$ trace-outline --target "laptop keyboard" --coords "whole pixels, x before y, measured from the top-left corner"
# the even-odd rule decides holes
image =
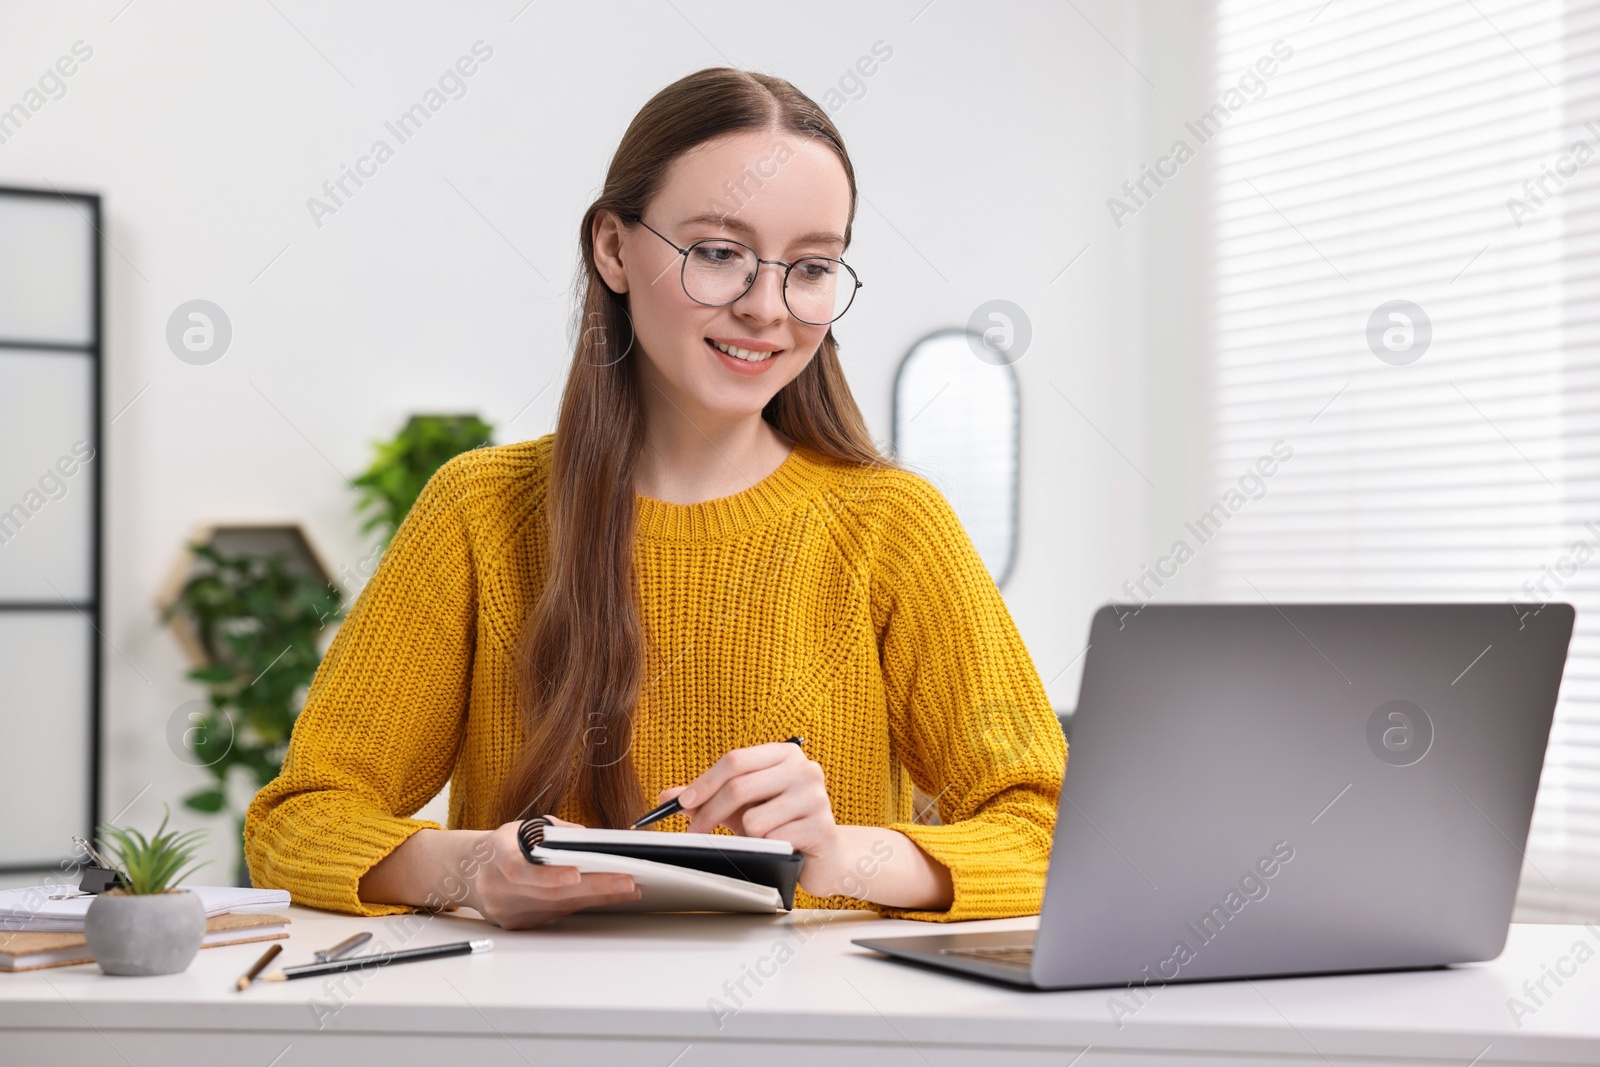
[[[1033,952],[1033,946],[989,946],[958,949],[946,948],[939,950],[942,955],[979,959],[989,962],[994,962],[1031,967]]]

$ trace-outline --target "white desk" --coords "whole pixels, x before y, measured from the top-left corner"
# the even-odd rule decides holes
[[[74,1064],[384,1067],[415,1065],[639,1064],[644,1066],[869,1064],[884,1067],[985,1063],[1117,1065],[1249,1064],[1410,1064],[1600,1063],[1600,958],[1588,960],[1519,1029],[1506,1002],[1581,939],[1594,948],[1600,937],[1580,927],[1517,926],[1505,953],[1494,963],[1437,971],[1166,986],[1119,1029],[1106,1005],[1109,991],[1031,993],[891,963],[848,944],[852,937],[923,931],[928,927],[855,913],[802,912],[791,916],[575,916],[537,931],[501,932],[466,914],[361,919],[296,908],[280,963],[307,963],[312,952],[365,928],[393,949],[492,935],[491,953],[396,966],[346,980],[343,993],[320,978],[231,989],[264,945],[203,949],[185,974],[147,978],[104,977],[93,964],[0,976],[0,1062],[9,1067]],[[968,928],[1028,928],[1032,919],[969,924]],[[720,1028],[708,1002],[714,997],[733,1011]],[[738,996],[738,979],[757,967],[771,976],[744,980],[748,996]],[[417,928],[408,940],[400,932],[406,920]]]

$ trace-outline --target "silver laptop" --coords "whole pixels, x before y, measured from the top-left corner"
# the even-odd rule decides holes
[[[1145,991],[1171,982],[1418,968],[1494,959],[1504,947],[1550,727],[1575,616],[1570,604],[1264,604],[1260,605],[1107,605],[1094,615],[1037,933],[959,933],[858,940],[853,943],[907,961],[1040,989],[1129,986],[1130,1011]]]

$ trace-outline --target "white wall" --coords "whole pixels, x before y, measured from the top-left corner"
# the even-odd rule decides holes
[[[1137,297],[1132,316],[1141,328],[1135,363],[1143,377],[1137,388],[1142,401],[1146,473],[1155,487],[1148,491],[1144,554],[1132,562],[1113,594],[1122,600],[1121,581],[1138,579],[1184,535],[1184,523],[1212,504],[1207,441],[1210,425],[1206,408],[1208,229],[1212,186],[1209,157],[1198,154],[1156,189],[1134,216],[1123,216],[1120,231],[1137,246],[1129,286]],[[1183,127],[1212,104],[1211,0],[1143,0],[1137,48],[1140,64],[1153,81],[1140,96],[1137,160],[1123,180],[1135,179],[1140,168],[1170,155],[1175,140],[1196,141]],[[1201,554],[1157,590],[1161,602],[1206,596],[1207,557]]]
[[[890,385],[897,360],[920,334],[963,323],[977,303],[999,297],[1019,303],[1033,319],[1034,347],[1016,366],[1023,384],[1022,532],[1007,599],[1056,705],[1073,705],[1088,615],[1164,541],[1171,507],[1151,501],[1178,490],[1183,442],[1165,407],[1152,422],[1145,402],[1175,379],[1142,356],[1152,337],[1181,365],[1185,336],[1142,323],[1144,264],[1160,254],[1154,226],[1112,227],[1104,202],[1147,158],[1151,87],[1137,69],[1177,87],[1184,56],[1200,49],[1170,3],[840,3],[788,8],[683,0],[618,4],[490,3],[435,5],[109,1],[88,5],[6,4],[0,11],[0,109],[80,39],[94,55],[0,150],[0,182],[101,192],[107,214],[107,411],[108,549],[104,818],[140,797],[123,819],[149,825],[204,778],[168,752],[162,733],[173,708],[196,696],[176,641],[157,624],[154,601],[188,534],[201,522],[277,519],[303,520],[334,567],[356,567],[366,554],[345,480],[368,462],[370,444],[415,410],[481,411],[509,442],[550,431],[568,355],[567,303],[579,222],[626,122],[652,92],[690,70],[724,61],[785,76],[819,99],[880,39],[894,54],[834,115],[851,147],[863,198],[850,255],[868,286],[839,331],[851,384],[878,438],[889,439]],[[453,99],[335,214],[315,225],[305,201],[386,133],[385,127],[479,39],[494,52]],[[220,304],[234,326],[231,350],[210,366],[186,365],[164,343],[168,315],[194,297]],[[204,877],[225,878],[233,858],[217,853]]]

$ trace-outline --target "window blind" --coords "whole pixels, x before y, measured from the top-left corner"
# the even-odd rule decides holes
[[[1522,872],[1516,916],[1519,921],[1595,920],[1600,908],[1600,327],[1600,3],[1557,0],[1216,0],[1213,55],[1216,102],[1203,145],[1211,178],[1207,489],[1216,500],[1278,439],[1294,453],[1203,553],[1199,577],[1205,597],[1234,600],[1458,600],[1573,603],[1579,612]]]

